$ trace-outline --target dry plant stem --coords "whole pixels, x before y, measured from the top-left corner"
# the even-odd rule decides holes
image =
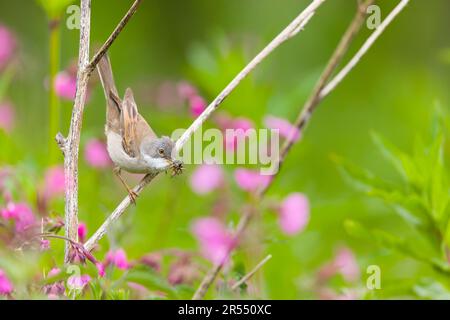
[[[130,197],[126,196],[122,201],[97,230],[92,237],[90,237],[88,241],[84,244],[85,250],[91,251],[102,237],[107,233],[109,228],[114,222],[120,218],[127,208],[131,203]],[[155,178],[157,174],[148,174],[143,178],[139,184],[132,189],[135,193],[139,195],[146,185]]]
[[[269,260],[273,257],[269,254],[260,262],[247,274],[243,277],[231,287],[231,290],[235,290],[239,288],[242,284],[246,282]]]
[[[88,77],[84,71],[89,61],[90,24],[91,0],[81,0],[80,38],[79,53],[76,94],[68,136],[63,142],[58,141],[58,144],[63,146],[65,179],[65,233],[68,238],[76,242],[77,240],[78,214],[78,150],[83,110],[85,105]],[[64,261],[68,264],[69,260],[70,243],[66,243],[65,248],[65,257]],[[56,136],[61,138],[61,135]]]
[[[326,95],[323,93],[327,82],[347,51],[356,34],[363,24],[367,7],[374,3],[374,0],[368,0],[363,3],[358,5],[358,10],[353,20],[341,39],[322,74],[316,84],[312,93],[301,110],[295,124],[299,131],[300,137],[314,110]],[[225,259],[220,263],[215,265],[205,276],[193,297],[193,300],[202,299],[222,268],[226,260]],[[283,163],[294,142],[292,139],[286,141],[282,147],[280,153],[280,157],[278,161],[278,171],[271,179],[267,186],[258,190],[255,197],[259,202],[272,184],[275,178],[279,173]],[[234,238],[236,242],[240,239],[248,224],[252,217],[252,210],[244,211],[237,228],[234,234]],[[378,28],[384,30],[387,26],[404,7],[409,0],[402,0],[398,6],[392,11]],[[363,48],[367,47],[364,52],[368,51],[367,43],[373,44],[374,42],[381,34],[377,29],[368,39],[363,46]],[[343,74],[342,79],[346,76],[357,63],[361,59],[358,59],[347,72]],[[338,81],[327,94],[336,88]],[[228,255],[232,250],[231,247]],[[329,82],[334,82],[334,79]],[[347,68],[347,65],[343,70]]]
[[[322,98],[328,95],[345,77],[357,64],[360,60],[367,52],[377,39],[381,35],[385,29],[395,18],[406,6],[409,2],[409,0],[402,0],[390,13],[376,29],[369,37],[360,49],[348,63],[327,85],[321,92],[321,98]]]
[[[78,163],[80,136],[84,108],[86,100],[86,95],[89,78],[96,65],[101,58],[112,44],[136,10],[141,0],[136,0],[133,5],[91,62],[89,62],[90,28],[91,0],[81,0],[80,37],[76,95],[74,103],[69,131],[66,139],[61,133],[57,133],[56,140],[64,155],[65,187],[65,233],[67,237],[73,241],[77,242],[78,214]],[[66,242],[65,251],[65,262],[68,263],[70,254],[70,245]]]
[[[238,85],[250,72],[274,50],[286,41],[297,34],[308,22],[317,9],[325,0],[315,0],[306,8],[278,35],[257,55],[250,61],[247,65],[222,91],[209,105],[205,110],[192,124],[177,141],[175,146],[176,150],[180,150],[193,133],[203,124],[225,99]]]
[[[250,62],[222,91],[210,104],[205,110],[192,124],[177,141],[175,147],[177,151],[181,150],[183,146],[194,132],[204,123],[226,98],[250,72],[274,50],[283,43],[297,34],[301,31],[311,18],[316,10],[325,0],[315,0],[304,10],[278,35],[254,58]],[[92,250],[95,245],[104,235],[110,224],[117,220],[123,213],[130,204],[128,195],[114,211],[111,215],[87,242],[86,245],[90,244],[88,250]],[[157,175],[154,175],[151,179],[147,179],[143,185],[144,180],[139,184],[143,188]],[[117,218],[111,219],[113,215]]]

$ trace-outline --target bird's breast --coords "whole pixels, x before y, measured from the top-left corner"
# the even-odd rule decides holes
[[[126,171],[133,173],[149,173],[151,170],[146,162],[140,157],[133,158],[128,155],[124,150],[122,144],[122,137],[118,134],[110,130],[106,132],[107,140],[107,149],[110,157],[114,164],[118,166]]]

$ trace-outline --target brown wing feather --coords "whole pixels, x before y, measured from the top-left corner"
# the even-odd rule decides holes
[[[138,112],[137,106],[135,102],[132,90],[128,88],[126,91],[122,106],[121,118],[122,136],[123,137],[122,142],[125,152],[132,157],[137,157],[139,154],[140,145],[144,139],[155,138],[156,135],[142,116]]]

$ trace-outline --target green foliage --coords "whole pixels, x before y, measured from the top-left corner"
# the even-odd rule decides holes
[[[37,0],[38,4],[43,8],[49,18],[56,18],[61,16],[64,12],[68,6],[74,2],[74,0]]]
[[[373,140],[379,151],[394,168],[402,180],[397,183],[386,181],[373,173],[337,156],[332,157],[346,179],[356,187],[370,196],[380,199],[393,208],[396,213],[419,235],[408,238],[401,237],[383,230],[366,228],[361,224],[352,220],[347,220],[344,224],[347,233],[357,238],[364,239],[427,264],[439,273],[443,273],[447,279],[450,275],[450,265],[448,261],[448,253],[450,228],[449,192],[448,171],[444,162],[443,152],[445,144],[443,121],[438,121],[441,125],[426,145],[420,137],[415,140],[413,152],[409,154],[401,150],[380,135],[373,133]],[[444,288],[438,283],[428,283],[414,286],[414,291],[419,297],[426,298],[433,296],[446,297]],[[431,246],[431,250],[424,250],[420,245],[420,240],[425,240]]]

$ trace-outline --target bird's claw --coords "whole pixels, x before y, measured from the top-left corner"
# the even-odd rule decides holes
[[[130,190],[128,191],[131,203],[134,203],[132,204],[136,205],[136,199],[138,198],[138,194],[132,190]]]

